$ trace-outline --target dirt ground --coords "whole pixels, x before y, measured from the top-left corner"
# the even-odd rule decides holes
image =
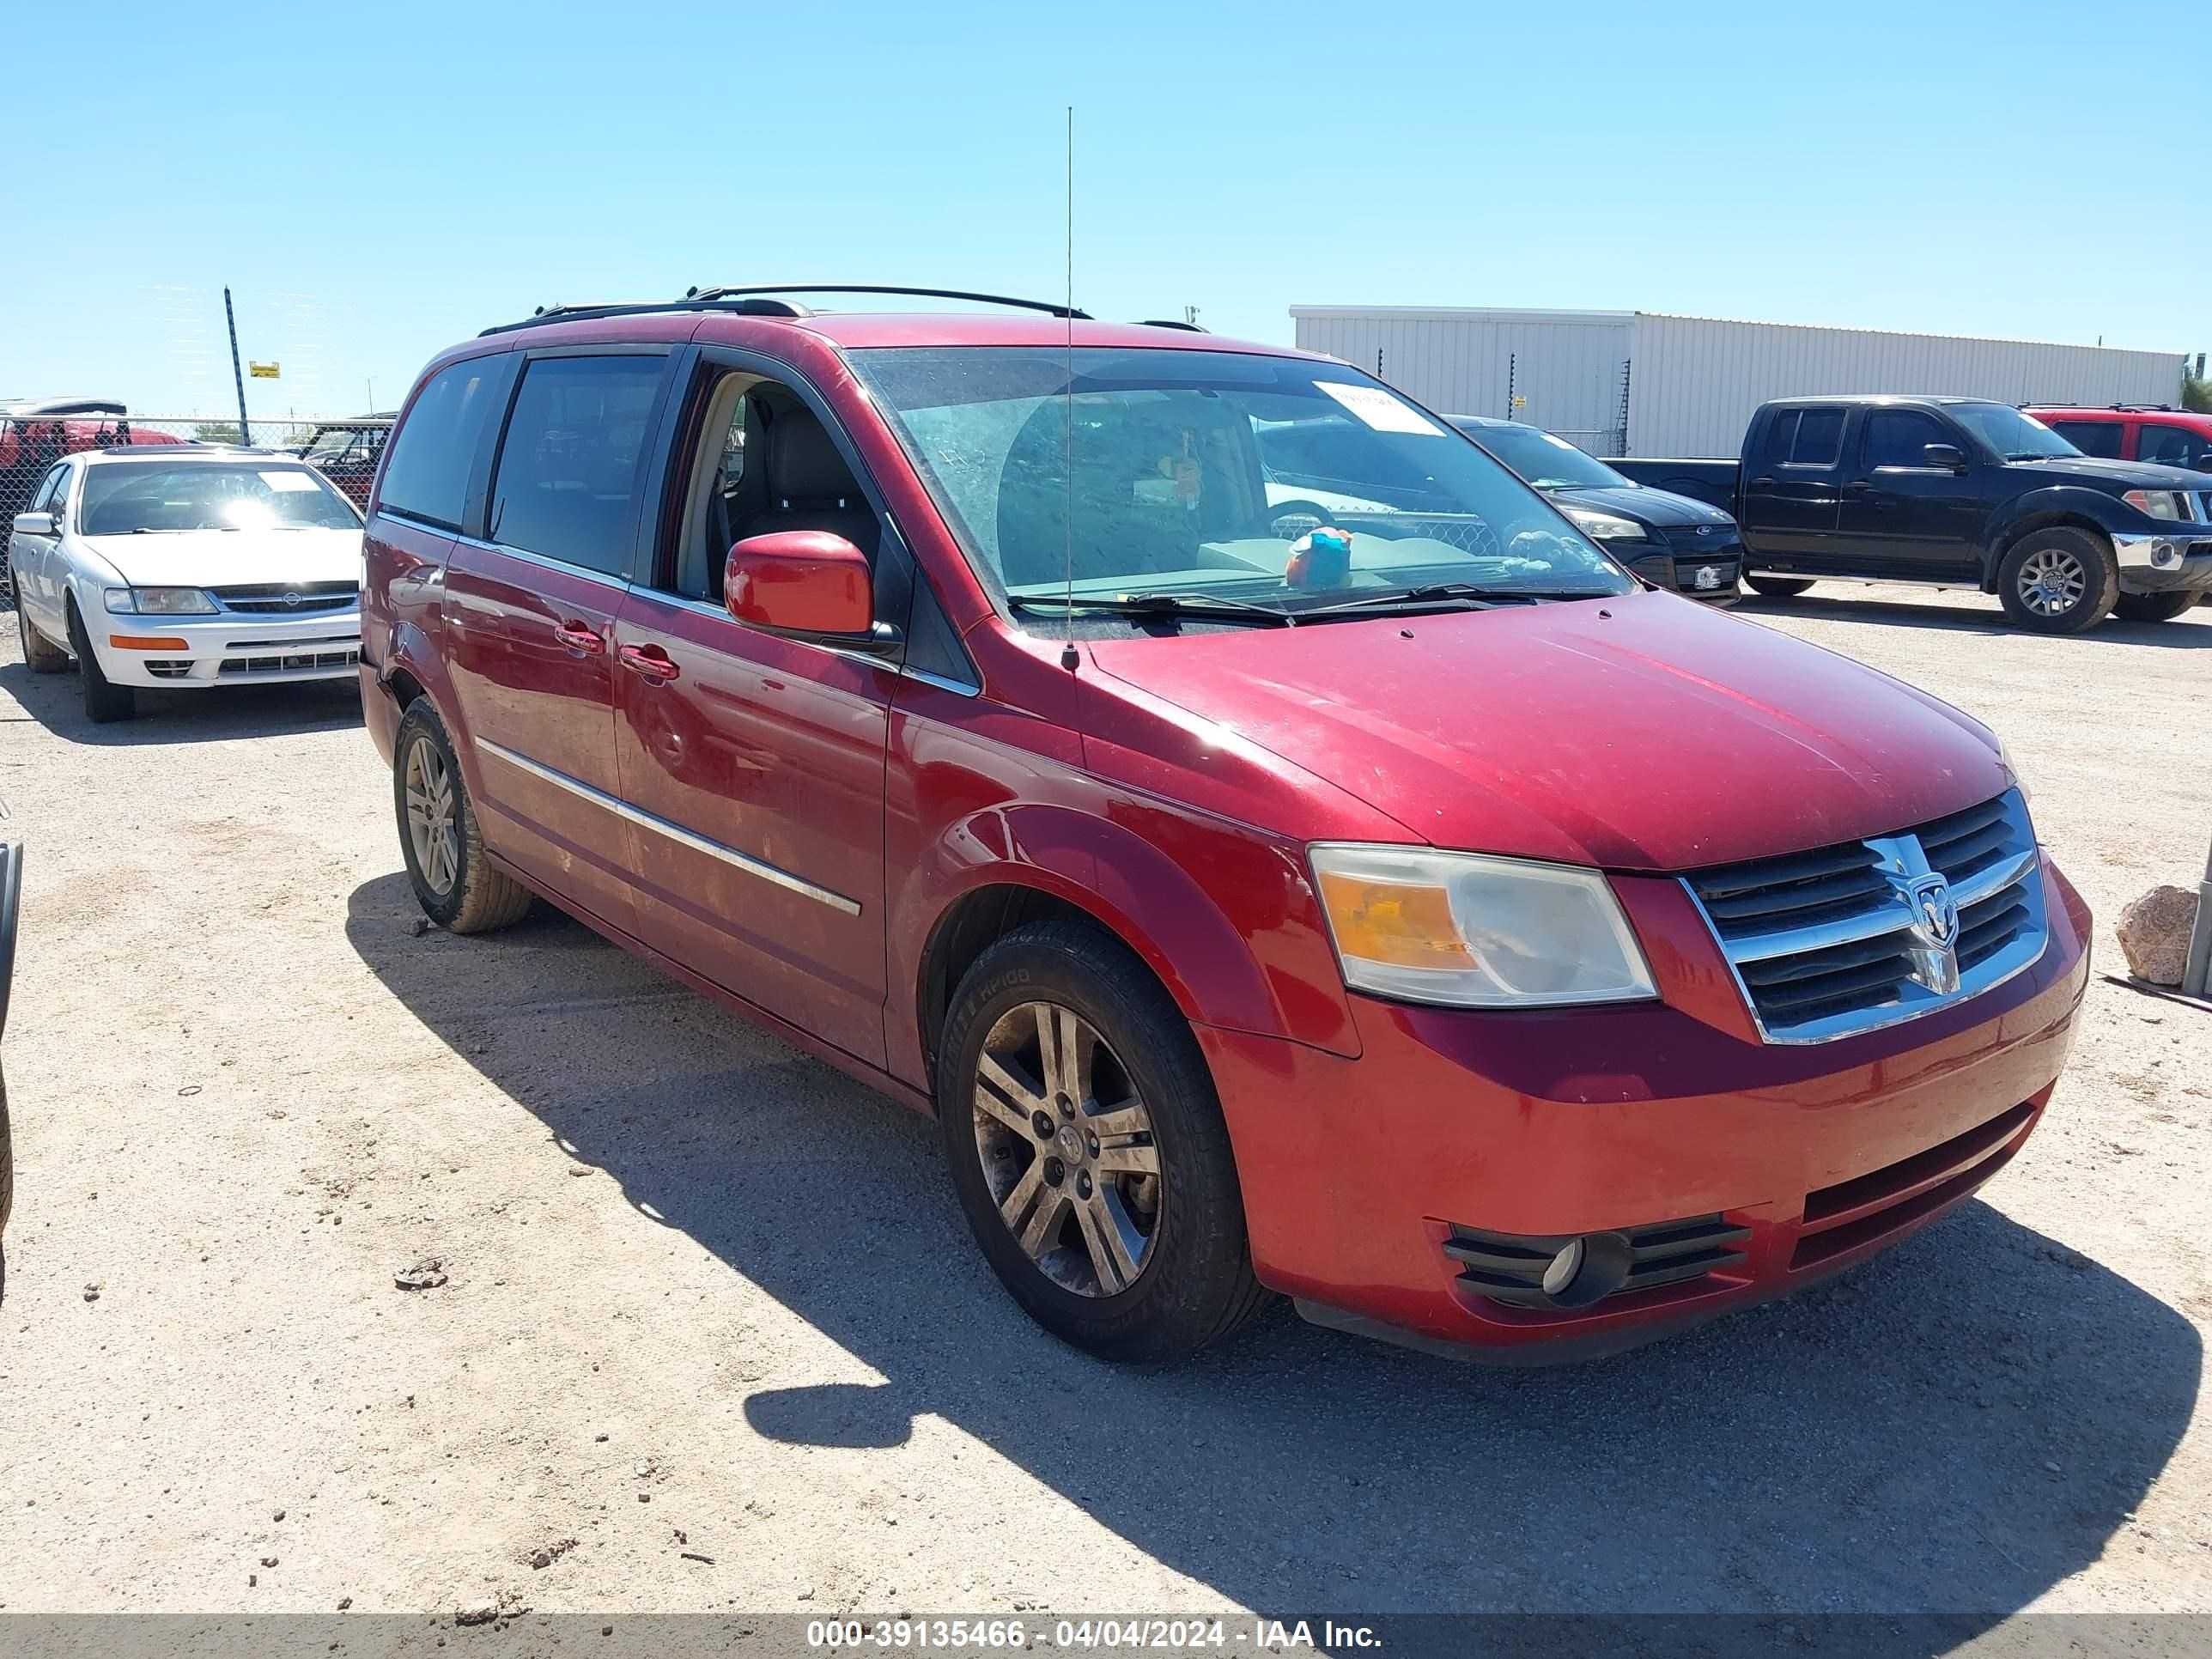
[[[484,940],[422,933],[400,871],[389,792],[349,689],[170,696],[131,726],[87,726],[70,678],[33,678],[8,629],[0,664],[0,791],[30,852],[7,1063],[21,1175],[0,1331],[0,1605],[9,1610],[437,1610],[501,1594],[540,1609],[948,1612],[1277,1610],[2212,1610],[2212,1438],[2201,1384],[2212,1276],[2212,1014],[2100,979],[2047,1127],[1956,1218],[1827,1287],[1621,1358],[1548,1373],[1467,1368],[1308,1328],[1284,1310],[1182,1370],[1118,1372],[1061,1348],[1030,1325],[991,1280],[957,1214],[929,1124],[758,1033],[557,916]],[[1741,615],[1867,661],[1962,704],[2010,740],[2041,832],[2099,912],[2100,974],[2120,969],[2111,929],[2123,902],[2157,881],[2194,882],[2212,833],[2212,613],[2060,641],[2013,634],[1980,597],[1835,586]],[[393,1274],[434,1255],[447,1282],[408,1292]]]

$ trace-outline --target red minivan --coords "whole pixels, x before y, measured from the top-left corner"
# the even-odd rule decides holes
[[[1114,1358],[1169,1358],[1222,1334],[1278,1291],[1315,1321],[1403,1341],[1533,1360],[1602,1351],[1793,1289],[1857,1261],[1960,1203],[2018,1152],[2052,1096],[2087,981],[2089,914],[2044,852],[2002,746],[1978,721],[1873,670],[1638,582],[1475,443],[1368,375],[1328,358],[1011,301],[994,313],[817,313],[781,290],[716,289],[670,305],[568,308],[489,332],[434,360],[410,393],[382,464],[368,520],[362,671],[368,728],[392,766],[404,866],[425,912],[457,933],[512,922],[538,896],[941,1125],[953,1185],[985,1255],[1020,1305],[1065,1340]],[[1326,516],[1267,473],[1261,437],[1285,422],[1340,441]]]

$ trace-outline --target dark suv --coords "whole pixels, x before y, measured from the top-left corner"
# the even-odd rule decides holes
[[[1961,1202],[2021,1149],[2051,1099],[2087,981],[2089,915],[2038,841],[2001,744],[1975,720],[1842,657],[1638,584],[1540,493],[1432,414],[1341,362],[1158,326],[1106,325],[1041,305],[1017,315],[819,314],[768,290],[713,290],[668,306],[567,310],[491,332],[434,361],[402,412],[370,504],[361,674],[410,883],[426,915],[459,933],[516,921],[538,895],[833,1065],[939,1120],[952,1183],[983,1252],[1018,1303],[1065,1339],[1116,1358],[1180,1354],[1237,1325],[1270,1287],[1325,1323],[1413,1340],[1557,1354],[1613,1346],[1802,1285],[1857,1261]],[[1267,441],[1288,428],[1342,437],[1309,457],[1334,499],[1285,501]]]

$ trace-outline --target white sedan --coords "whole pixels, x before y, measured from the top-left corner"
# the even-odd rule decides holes
[[[134,687],[185,689],[220,684],[353,678],[358,658],[362,519],[350,502],[322,476],[289,455],[214,446],[163,445],[88,450],[64,457],[42,478],[27,510],[14,518],[10,546],[23,656],[34,672],[58,672],[78,661],[87,715],[96,722],[127,718],[135,712]]]

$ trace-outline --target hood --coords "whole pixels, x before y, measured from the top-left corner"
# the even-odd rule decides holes
[[[1573,505],[1613,513],[1642,524],[1663,529],[1706,525],[1734,526],[1734,519],[1719,508],[1674,492],[1640,486],[1624,487],[1577,487],[1552,489],[1542,492],[1559,506]]]
[[[2056,458],[2046,461],[2012,461],[2005,464],[2007,471],[2018,477],[2045,479],[2056,483],[2079,481],[2114,491],[2130,489],[2197,490],[2212,489],[2212,474],[2162,464],[2080,456]]]
[[[191,531],[84,538],[82,543],[134,586],[182,586],[202,587],[263,583],[360,580],[362,532],[356,528],[283,531]]]
[[[1675,871],[1798,850],[1907,828],[1995,796],[2011,782],[1987,729],[1948,705],[1845,658],[1668,593],[1642,592],[1607,599],[1312,626],[1094,641],[1097,666],[1288,760],[1395,818],[1419,837],[1442,847],[1630,870]]]

